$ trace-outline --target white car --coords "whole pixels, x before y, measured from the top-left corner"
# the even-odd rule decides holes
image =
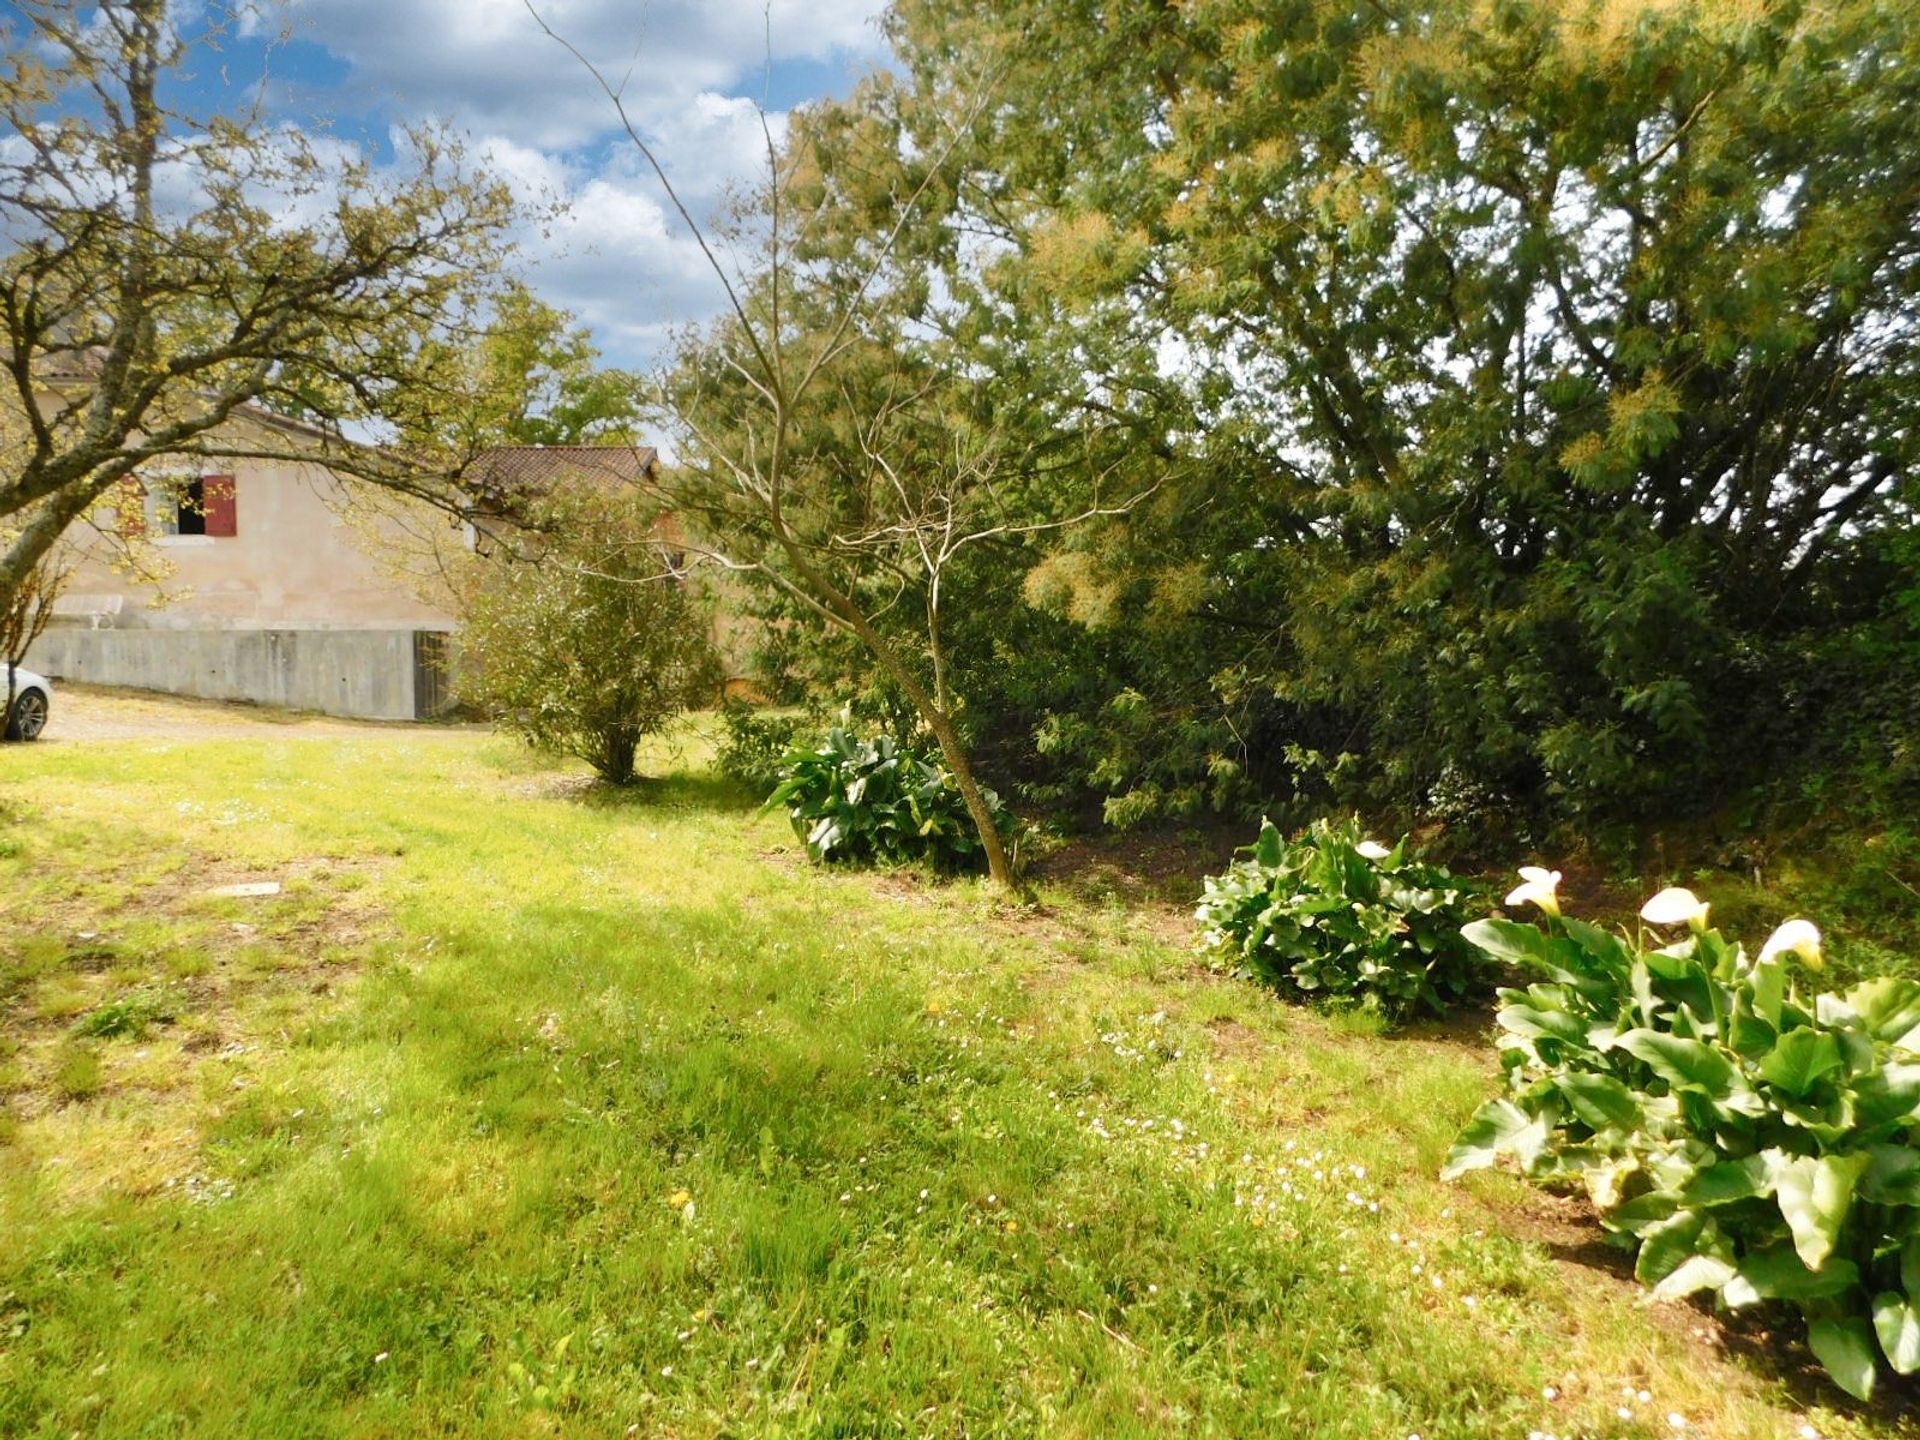
[[[45,677],[20,667],[13,667],[12,674],[14,701],[10,715],[6,716],[5,739],[12,741],[30,741],[38,738],[44,730],[50,712],[51,684]],[[0,689],[0,709],[5,705],[5,691]]]

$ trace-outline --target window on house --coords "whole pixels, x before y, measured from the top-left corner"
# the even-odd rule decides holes
[[[203,535],[207,533],[204,493],[205,478],[196,477],[181,481],[177,487],[175,510],[172,533],[180,535]]]
[[[178,534],[178,507],[177,488],[180,482],[175,477],[144,477],[141,482],[145,529],[147,534],[158,538]]]
[[[144,490],[146,531],[152,536],[190,536],[231,537],[237,535],[237,511],[233,476],[181,476],[152,477],[141,482]]]

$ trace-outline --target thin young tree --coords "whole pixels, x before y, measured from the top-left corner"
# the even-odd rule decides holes
[[[1115,499],[1079,488],[1068,514],[1042,500],[1047,455],[1085,440],[1074,433],[1018,436],[973,402],[971,378],[940,339],[922,276],[924,246],[952,244],[942,228],[956,164],[994,88],[983,76],[933,147],[918,148],[882,104],[833,116],[817,128],[798,115],[783,145],[762,114],[766,171],[724,234],[692,215],[617,86],[528,3],[536,22],[590,73],[716,275],[727,301],[721,320],[687,339],[661,390],[681,461],[665,482],[670,508],[697,526],[691,548],[706,559],[775,587],[820,622],[853,637],[902,692],[938,745],[969,811],[995,886],[1012,891],[1016,875],[977,774],[950,679],[946,580],[971,551],[1129,510],[1145,492]]]

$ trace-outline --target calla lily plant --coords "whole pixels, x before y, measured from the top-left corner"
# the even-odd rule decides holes
[[[1840,1387],[1864,1398],[1884,1372],[1920,1373],[1920,983],[1893,978],[1867,981],[1839,993],[1802,994],[1789,963],[1822,964],[1822,935],[1808,919],[1788,920],[1753,955],[1709,926],[1707,903],[1677,886],[1650,898],[1640,915],[1650,926],[1687,928],[1684,938],[1658,947],[1557,913],[1552,872],[1529,870],[1508,904],[1531,902],[1549,916],[1540,927],[1492,918],[1467,926],[1464,935],[1487,954],[1535,976],[1525,988],[1502,990],[1498,1020],[1505,1093],[1483,1106],[1460,1134],[1443,1172],[1451,1178],[1507,1158],[1536,1181],[1583,1185],[1609,1235],[1636,1253],[1636,1273],[1659,1300],[1709,1293],[1728,1310],[1778,1301],[1802,1310],[1812,1351]]]

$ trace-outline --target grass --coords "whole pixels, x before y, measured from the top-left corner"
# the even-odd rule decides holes
[[[1454,1130],[1494,1084],[1478,1022],[1387,1036],[1297,1011],[1194,966],[1181,917],[1167,908],[1049,894],[1038,912],[997,911],[972,884],[808,871],[788,834],[684,754],[636,795],[610,795],[484,736],[424,739],[373,731],[344,738],[92,743],[6,751],[0,885],[0,1436],[1263,1436],[1438,1437],[1878,1436],[1915,1433],[1894,1410],[1860,1411],[1778,1349],[1688,1309],[1648,1309],[1577,1209],[1498,1175],[1444,1187],[1434,1177]],[[277,896],[223,900],[206,891],[252,878],[281,881]]]

